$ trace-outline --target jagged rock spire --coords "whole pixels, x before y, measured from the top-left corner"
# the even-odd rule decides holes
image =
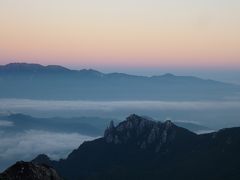
[[[148,148],[149,146],[153,146],[154,143],[156,147],[156,152],[157,150],[158,152],[162,145],[173,140],[175,136],[176,132],[175,133],[176,126],[169,120],[168,120],[163,123],[152,120],[139,116],[135,114],[132,114],[126,118],[126,120],[120,123],[115,128],[113,121],[110,122],[110,124],[106,130],[104,134],[104,138],[107,143],[121,144],[125,143],[124,144],[133,142],[135,143],[142,149]]]
[[[113,129],[115,126],[114,125],[114,121],[112,119],[110,122],[109,129]]]
[[[104,133],[104,137],[107,143],[108,142],[109,143],[113,141],[114,139],[113,135],[114,133],[115,128],[114,123],[114,121],[110,121],[110,123],[108,127],[105,131]]]

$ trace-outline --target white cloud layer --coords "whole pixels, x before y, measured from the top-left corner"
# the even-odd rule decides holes
[[[14,123],[10,121],[2,120],[0,120],[0,127],[10,127],[14,125]]]
[[[81,144],[85,141],[94,139],[92,138],[94,137],[84,136],[77,133],[61,133],[44,131],[34,130],[30,130],[15,134],[6,134],[3,132],[0,133],[0,160],[1,164],[0,167],[0,171],[19,160],[30,160],[39,154],[45,153],[53,159],[65,158],[71,151],[75,149]]]
[[[240,101],[178,101],[120,101],[62,101],[38,100],[16,99],[0,99],[0,110],[5,111],[11,110],[19,111],[24,109],[39,110],[47,111],[56,110],[87,110],[108,111],[123,110],[131,108],[131,109],[146,110],[204,110],[208,110],[235,109],[240,109]]]

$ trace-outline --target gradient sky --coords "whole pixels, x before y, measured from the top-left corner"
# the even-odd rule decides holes
[[[174,68],[225,69],[229,70],[234,69],[240,69],[240,0],[38,0],[0,0],[0,64],[19,61],[30,62],[45,64],[60,64],[75,67],[106,68],[167,68]]]

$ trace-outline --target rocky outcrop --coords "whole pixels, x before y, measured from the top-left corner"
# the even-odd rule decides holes
[[[109,126],[106,130],[104,134],[104,138],[107,143],[122,144],[134,143],[138,145],[141,149],[146,149],[146,148],[155,146],[155,151],[158,152],[163,145],[169,143],[171,143],[174,139],[176,135],[177,129],[180,128],[176,126],[170,121],[169,120],[163,123],[152,120],[147,119],[147,118],[132,114],[124,121],[117,126],[115,127],[112,121]]]
[[[44,155],[38,156],[34,161],[49,163],[49,165],[54,167],[63,177],[69,180],[104,180],[108,179],[121,180],[173,180],[177,179],[212,180],[240,180],[239,166],[240,158],[239,152],[240,150],[240,128],[234,128],[226,129],[213,133],[198,135],[178,126],[174,125],[170,120],[163,123],[155,121],[151,119],[133,114],[115,127],[112,121],[105,132],[104,137],[99,138],[92,141],[84,142],[79,148],[75,150],[65,159],[57,161],[49,161],[48,157]]]
[[[55,162],[51,160],[48,156],[44,154],[41,154],[37,156],[37,157],[30,162],[38,164],[40,163],[41,164],[48,164],[48,165],[53,162]]]
[[[18,162],[9,168],[1,174],[0,175],[0,180],[63,180],[54,169],[46,165],[42,164],[36,164],[29,162],[25,162],[21,161],[19,162]]]

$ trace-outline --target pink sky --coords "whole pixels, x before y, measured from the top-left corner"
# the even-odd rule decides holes
[[[50,1],[46,0],[39,1],[21,0],[0,1],[0,64],[20,61],[45,64],[59,64],[71,66],[94,67],[172,67],[189,68],[187,67],[208,68],[240,68],[240,2],[235,0],[225,1],[210,0],[201,2],[196,0],[189,1],[185,0],[178,1],[170,0],[167,2],[160,2],[156,0],[141,0],[137,1],[129,0],[124,0],[120,2],[107,0],[100,1],[94,0],[87,2],[72,0],[54,0]]]

